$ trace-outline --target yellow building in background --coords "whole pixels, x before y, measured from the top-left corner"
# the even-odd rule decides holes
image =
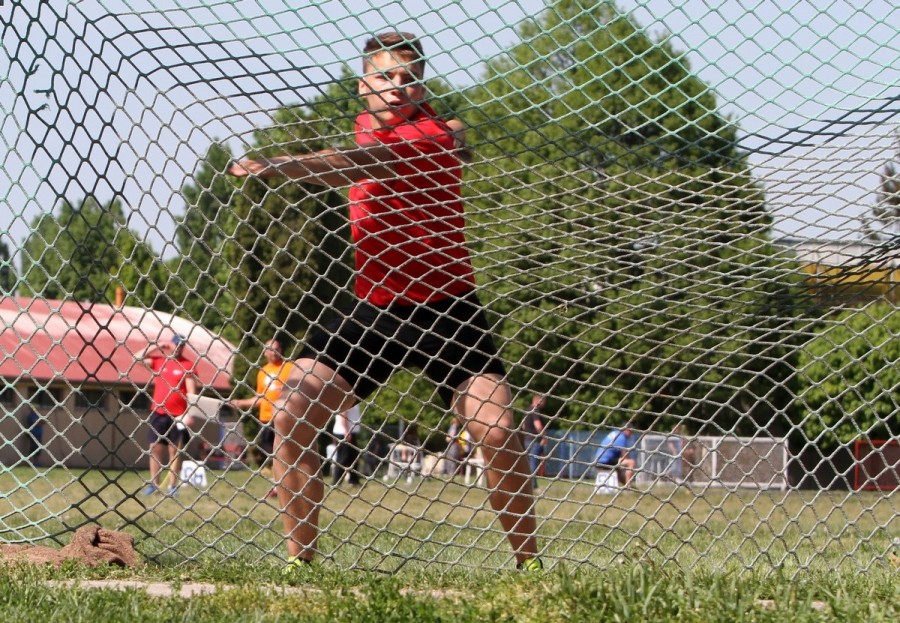
[[[832,240],[783,238],[775,241],[776,245],[791,252],[800,265],[802,271],[808,275],[808,281],[815,297],[821,303],[829,305],[861,305],[880,298],[896,304],[900,298],[900,243]]]

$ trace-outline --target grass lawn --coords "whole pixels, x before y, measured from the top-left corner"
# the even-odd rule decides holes
[[[12,469],[0,472],[0,541],[68,544],[71,530],[88,522],[132,534],[145,564],[136,569],[0,568],[0,611],[14,616],[5,620],[53,620],[50,611],[70,612],[69,621],[130,612],[128,620],[333,620],[734,621],[895,621],[900,619],[900,545],[900,495],[864,492],[697,491],[673,487],[598,496],[589,484],[547,481],[536,506],[547,572],[529,577],[514,572],[509,549],[481,490],[438,479],[388,485],[373,479],[359,489],[329,489],[322,513],[321,560],[306,577],[286,582],[280,575],[284,552],[276,503],[264,497],[271,483],[252,472],[213,472],[208,490],[186,488],[178,499],[138,496],[147,474],[135,472]],[[125,591],[46,588],[46,581],[75,578],[181,582],[202,581],[231,588],[212,596],[158,599],[138,590]]]

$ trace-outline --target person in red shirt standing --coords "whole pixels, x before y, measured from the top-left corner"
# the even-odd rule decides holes
[[[187,441],[188,433],[184,419],[188,408],[188,396],[198,394],[198,383],[194,374],[193,363],[184,356],[183,352],[186,340],[182,335],[175,335],[169,343],[147,345],[140,357],[154,374],[152,402],[152,410],[149,422],[150,464],[151,480],[142,493],[149,496],[162,488],[161,475],[164,465],[170,466],[170,475],[167,493],[172,496],[177,495],[180,469],[182,460],[179,451]]]
[[[474,271],[465,240],[461,188],[464,147],[458,122],[444,122],[424,100],[424,55],[419,38],[408,33],[390,32],[369,39],[363,50],[363,74],[357,86],[366,110],[356,118],[356,147],[277,157],[239,160],[228,171],[235,176],[283,177],[330,187],[349,186],[351,232],[356,251],[355,307],[311,335],[299,356],[281,409],[277,409],[274,422],[277,433],[275,471],[291,571],[311,561],[316,551],[319,511],[324,492],[314,440],[335,413],[347,410],[382,386],[396,368],[419,368],[434,382],[443,401],[462,418],[474,441],[483,446],[490,500],[507,534],[519,567],[530,570],[543,568],[538,555],[531,479],[511,411],[511,392],[482,308],[476,295]]]

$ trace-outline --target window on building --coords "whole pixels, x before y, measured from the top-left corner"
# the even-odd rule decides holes
[[[14,408],[19,402],[19,397],[14,385],[1,384],[0,387],[0,405],[10,409]]]
[[[75,393],[75,403],[76,407],[84,409],[103,409],[106,392],[99,389],[85,389],[83,388]]]
[[[62,391],[56,387],[36,387],[31,390],[30,399],[32,407],[38,407],[48,409],[56,408],[63,404]]]
[[[145,411],[149,411],[150,407],[150,398],[146,392],[129,390],[119,392],[119,400],[123,407],[126,407],[138,412]]]

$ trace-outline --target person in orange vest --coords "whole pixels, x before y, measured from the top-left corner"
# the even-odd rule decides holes
[[[264,470],[272,471],[270,466],[274,451],[275,433],[272,423],[276,408],[275,403],[281,398],[284,387],[293,369],[293,363],[284,359],[284,345],[281,340],[274,338],[265,343],[263,352],[266,362],[257,373],[256,384],[256,394],[249,398],[229,400],[229,405],[240,410],[257,410],[261,427],[256,442],[263,455],[261,466]],[[269,493],[269,498],[276,495],[274,487]]]

